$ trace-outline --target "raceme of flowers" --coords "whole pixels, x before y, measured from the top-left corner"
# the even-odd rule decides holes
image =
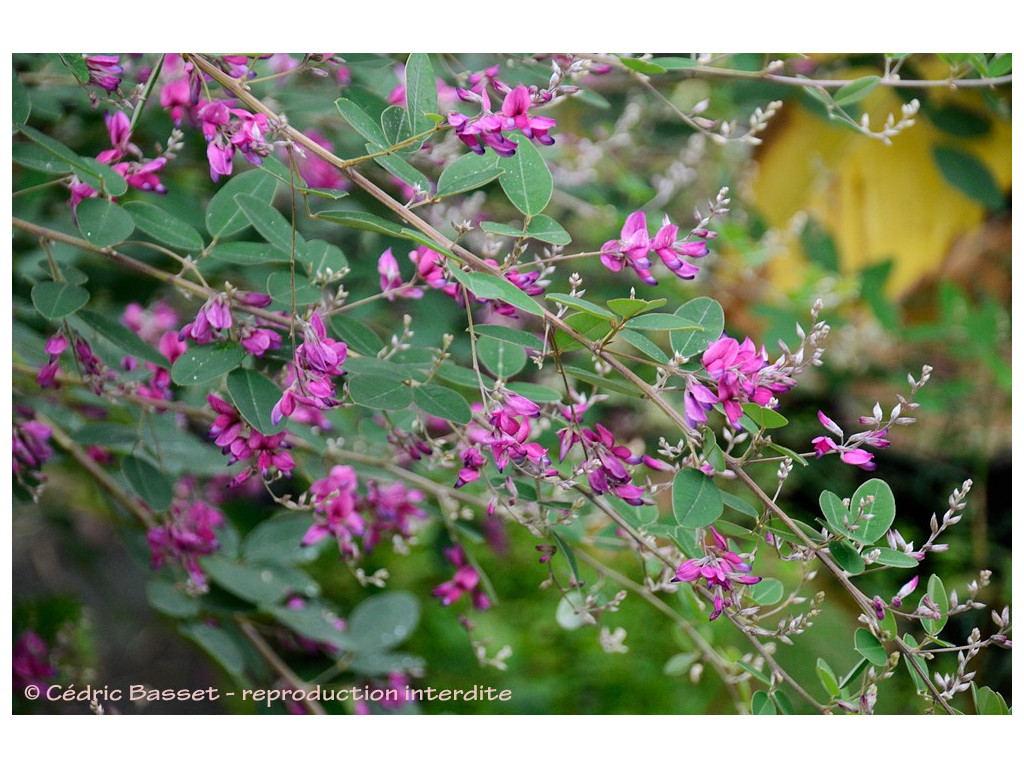
[[[734,582],[744,585],[751,585],[760,582],[762,577],[746,575],[753,569],[741,556],[730,549],[727,541],[713,526],[709,526],[713,541],[711,544],[703,543],[705,554],[702,558],[692,558],[682,563],[676,571],[673,581],[695,583],[703,579],[707,589],[712,595],[713,609],[709,620],[715,620],[721,615],[724,609],[733,605],[734,597]]]

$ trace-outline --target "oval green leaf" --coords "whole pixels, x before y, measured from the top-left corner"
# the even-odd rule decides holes
[[[427,413],[458,424],[468,424],[472,419],[472,412],[468,402],[459,393],[437,384],[425,384],[412,390],[413,400],[416,406]]]
[[[498,378],[506,380],[520,372],[526,365],[528,361],[527,354],[521,346],[496,338],[487,336],[477,339],[476,348],[479,359],[490,372]]]
[[[123,459],[121,466],[122,472],[126,480],[132,489],[152,510],[157,511],[168,509],[173,499],[173,489],[171,484],[164,473],[151,462],[138,456],[128,456]]]
[[[88,303],[90,296],[89,292],[81,285],[65,282],[42,282],[32,286],[31,299],[35,307],[43,317],[49,320],[58,320],[77,311]]]
[[[281,398],[282,392],[270,379],[258,372],[247,369],[235,369],[228,374],[227,386],[230,397],[241,415],[253,428],[265,435],[273,435],[284,429],[283,422],[279,425],[274,425],[270,419],[274,407]]]
[[[718,302],[708,297],[698,297],[686,303],[677,309],[674,314],[686,321],[688,326],[696,327],[700,330],[680,330],[670,332],[670,342],[674,351],[686,357],[702,354],[710,344],[719,339],[724,329],[724,310]]]
[[[860,509],[862,515],[857,521],[858,529],[849,531],[850,538],[866,544],[871,544],[883,537],[895,520],[895,502],[893,494],[887,483],[881,479],[873,478],[862,484],[851,498],[850,513],[851,518],[855,517]],[[874,498],[873,502],[866,504],[861,511],[860,503],[870,496]]]
[[[400,379],[375,375],[358,375],[350,374],[348,382],[348,390],[353,402],[368,408],[384,410],[398,410],[406,408],[412,403],[412,393],[409,387]]]
[[[171,378],[176,384],[187,386],[205,384],[215,380],[237,368],[245,357],[245,350],[238,342],[223,341],[211,344],[191,346],[175,360],[171,367]]]
[[[541,155],[529,140],[524,137],[519,139],[515,155],[499,158],[497,166],[505,172],[499,179],[501,187],[512,204],[526,216],[534,216],[541,213],[549,202],[553,192],[553,181],[552,176]]]
[[[855,631],[855,649],[869,662],[873,665],[879,667],[884,667],[888,659],[888,655],[881,643],[868,629],[861,627]]]
[[[116,245],[127,239],[135,229],[135,224],[131,215],[119,205],[105,198],[91,198],[80,201],[76,214],[78,227],[83,236],[92,244],[101,247]]]
[[[235,195],[246,195],[257,198],[265,205],[271,205],[277,186],[277,179],[257,169],[242,173],[229,179],[210,201],[207,207],[205,219],[208,232],[213,236],[221,239],[237,233],[250,226],[250,222],[235,201]]]
[[[188,224],[157,206],[143,201],[132,201],[124,204],[124,208],[132,217],[137,228],[160,242],[173,248],[196,253],[202,250],[204,243],[198,232]]]
[[[863,559],[858,551],[845,541],[839,540],[835,540],[829,543],[828,549],[839,566],[850,575],[858,575],[864,572],[865,568],[865,564]]]
[[[723,503],[721,493],[711,478],[696,469],[681,469],[673,479],[672,495],[673,515],[680,526],[691,528],[705,527],[715,522],[723,514]]]

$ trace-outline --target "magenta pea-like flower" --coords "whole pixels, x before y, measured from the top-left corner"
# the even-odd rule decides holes
[[[702,364],[706,371],[717,383],[717,398],[732,425],[738,428],[742,414],[741,403],[752,402],[766,407],[775,395],[789,390],[792,382],[778,372],[775,366],[769,365],[764,347],[758,350],[748,336],[742,343],[724,334],[719,340],[709,345],[702,357]]]
[[[678,227],[670,223],[668,216],[664,217],[663,224],[652,240],[649,235],[644,211],[635,211],[626,218],[618,240],[610,240],[603,245],[600,252],[600,258],[605,267],[614,272],[620,272],[627,267],[633,269],[644,282],[654,286],[658,282],[651,272],[651,253],[655,253],[671,271],[682,279],[692,279],[700,270],[695,266],[682,258],[699,258],[707,254],[706,238],[713,234],[700,230],[698,240],[678,239]]]
[[[219,545],[215,529],[223,525],[224,519],[220,510],[198,500],[192,502],[177,498],[172,504],[163,523],[150,529],[147,533],[147,542],[150,548],[152,567],[157,570],[169,559],[179,561],[188,574],[191,588],[196,592],[205,592],[207,588],[206,578],[197,558],[215,552]]]
[[[714,620],[719,617],[725,608],[733,604],[733,581],[749,586],[760,582],[762,577],[748,575],[753,568],[737,554],[729,549],[727,541],[713,526],[708,526],[713,538],[713,544],[704,543],[705,556],[701,558],[691,558],[680,565],[672,581],[681,582],[696,582],[703,579],[707,588],[712,594],[714,608],[708,620]]]
[[[820,423],[830,432],[838,437],[841,442],[839,444],[829,436],[818,436],[811,441],[817,459],[829,453],[838,453],[844,463],[869,471],[876,469],[873,454],[858,446],[867,445],[878,448],[887,448],[890,443],[886,437],[888,428],[854,434],[846,441],[842,429],[820,410],[818,416]]]
[[[487,610],[491,604],[490,600],[482,588],[480,575],[474,567],[469,564],[465,554],[461,547],[455,546],[445,550],[444,555],[457,570],[453,578],[437,586],[432,592],[434,596],[440,598],[442,605],[449,606],[468,593],[474,608],[479,611]]]
[[[92,55],[83,57],[89,74],[88,84],[98,86],[112,93],[118,89],[124,69],[119,65],[119,55]]]

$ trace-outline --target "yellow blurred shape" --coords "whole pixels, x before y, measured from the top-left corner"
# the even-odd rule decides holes
[[[834,237],[844,274],[892,258],[894,263],[887,287],[890,296],[897,297],[939,268],[955,240],[976,228],[985,218],[985,208],[949,183],[940,173],[932,153],[935,146],[946,146],[970,153],[987,167],[1001,190],[1006,191],[1011,187],[1011,126],[985,109],[980,93],[964,91],[935,93],[936,89],[925,95],[938,105],[951,104],[987,115],[991,122],[987,134],[966,139],[939,130],[921,111],[915,125],[894,137],[891,147],[812,113],[794,99],[786,102],[775,130],[766,139],[757,156],[758,173],[753,186],[754,204],[770,226],[784,231],[794,215],[804,210]],[[770,279],[785,291],[800,286],[805,258],[797,236],[785,243],[789,253],[771,262]],[[898,121],[903,103],[891,89],[879,86],[856,108],[871,115],[871,127],[878,130],[891,112]],[[848,112],[858,120],[861,112]],[[849,73],[850,79],[864,73]]]

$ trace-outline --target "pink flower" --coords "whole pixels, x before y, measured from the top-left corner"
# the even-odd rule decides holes
[[[829,436],[817,436],[811,441],[817,459],[829,453],[839,453],[841,460],[845,463],[870,471],[876,469],[873,454],[858,446],[865,445],[880,448],[888,447],[890,443],[886,438],[888,429],[871,430],[853,435],[847,440],[841,428],[820,410],[818,416],[820,422],[828,431],[837,436],[842,443],[838,443]]]
[[[327,477],[314,481],[309,490],[315,508],[313,525],[308,529],[302,541],[303,546],[309,546],[330,535],[337,540],[340,552],[346,560],[353,560],[360,554],[355,538],[364,534],[366,523],[358,510],[357,477],[353,468],[346,465],[336,465],[330,471]]]
[[[502,112],[508,120],[507,129],[517,128],[528,138],[533,139],[545,145],[550,145],[554,143],[554,139],[548,135],[548,131],[555,126],[556,122],[553,118],[529,116],[528,111],[533,104],[529,91],[524,85],[519,85],[506,95],[502,107]]]
[[[378,260],[378,272],[380,276],[381,291],[385,293],[389,301],[393,302],[398,295],[404,298],[419,298],[423,296],[423,291],[418,288],[408,286],[404,287],[397,261],[389,248],[382,253]]]
[[[746,575],[753,569],[739,555],[729,549],[727,541],[712,526],[708,526],[713,538],[713,544],[704,543],[705,556],[701,558],[692,558],[681,564],[677,570],[673,581],[695,582],[703,578],[708,590],[712,592],[714,608],[709,620],[714,620],[720,616],[724,608],[732,605],[733,581],[746,585],[757,584],[762,578]]]
[[[207,588],[206,578],[197,558],[215,552],[219,547],[215,528],[223,526],[224,518],[218,509],[198,500],[189,502],[181,499],[174,499],[163,523],[147,531],[147,541],[151,550],[152,568],[161,568],[167,559],[175,560],[182,564],[188,574],[191,588],[197,592],[205,592]]]
[[[44,694],[49,690],[49,682],[56,678],[58,670],[50,661],[50,650],[43,639],[30,628],[19,635],[12,650],[12,683],[15,691],[23,691],[29,686],[34,686]]]
[[[92,55],[83,57],[89,74],[88,84],[98,86],[112,93],[118,89],[124,69],[119,65],[119,55]]]
[[[718,397],[731,424],[735,427],[739,427],[742,412],[741,403],[750,402],[766,406],[776,394],[788,391],[792,381],[785,377],[773,366],[768,365],[766,352],[763,345],[759,352],[748,337],[742,343],[724,334],[719,340],[709,345],[702,357],[702,364],[710,376],[717,381]]]
[[[620,239],[606,242],[601,249],[600,258],[605,267],[614,272],[620,272],[625,267],[633,268],[645,283],[656,285],[657,281],[651,274],[650,269],[651,263],[648,257],[651,242],[648,235],[646,217],[644,211],[636,211],[628,216],[621,230]]]
[[[439,585],[432,591],[433,595],[440,598],[443,606],[450,606],[461,598],[463,594],[469,593],[473,606],[479,611],[487,610],[490,606],[491,602],[482,588],[480,576],[476,569],[468,563],[466,556],[462,548],[457,545],[445,550],[445,556],[456,568],[456,572],[453,578]]]
[[[679,277],[685,279],[692,279],[699,271],[697,267],[682,260],[681,257],[698,258],[707,255],[708,251],[705,240],[686,241],[677,239],[678,227],[671,224],[667,215],[663,218],[663,225],[656,234],[654,239],[651,243],[651,249],[656,252],[666,266]]]

